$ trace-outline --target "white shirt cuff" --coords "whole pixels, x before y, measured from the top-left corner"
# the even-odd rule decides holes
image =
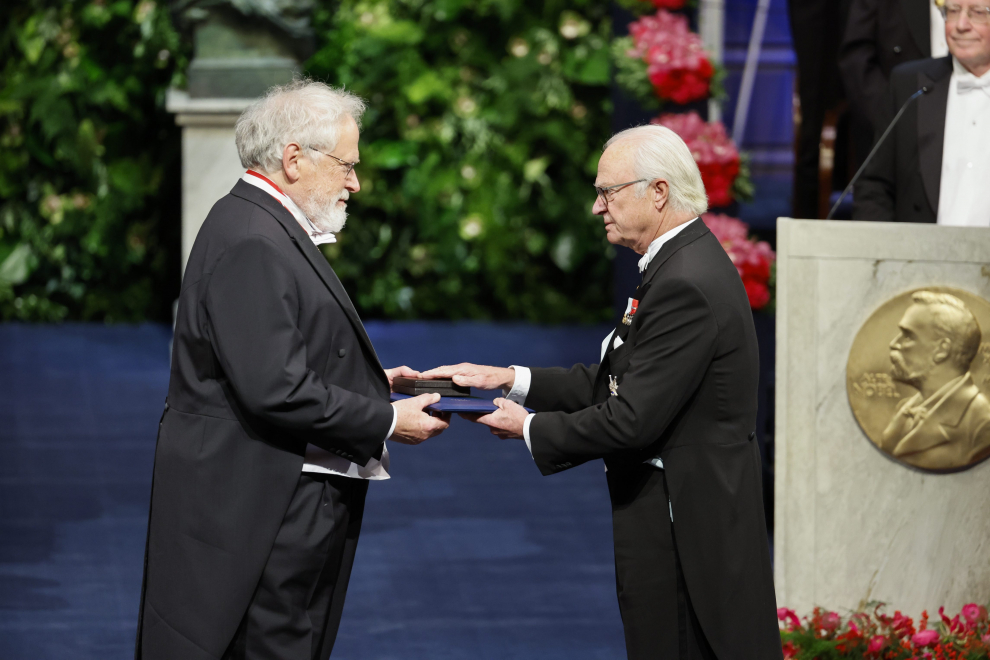
[[[507,399],[523,406],[527,397],[531,384],[531,370],[526,367],[513,365],[509,367],[515,371],[515,376],[512,388],[508,391],[503,389],[503,396]]]
[[[389,430],[384,440],[388,440],[394,432],[397,422],[397,411],[393,405],[393,419]]]
[[[535,416],[535,413],[529,413],[524,421],[523,430],[523,434],[525,442],[529,451],[532,457],[532,451],[530,435],[530,427],[532,420]]]

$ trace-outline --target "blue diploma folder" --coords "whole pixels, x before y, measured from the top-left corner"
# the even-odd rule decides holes
[[[491,413],[498,409],[496,405],[490,400],[477,397],[441,397],[439,402],[426,407],[425,410],[436,412],[465,413]],[[391,401],[396,401],[404,399],[411,398],[409,394],[391,393]],[[529,412],[533,411],[527,408]]]

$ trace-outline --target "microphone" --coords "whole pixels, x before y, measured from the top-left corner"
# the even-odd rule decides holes
[[[907,108],[912,102],[922,95],[930,91],[927,86],[924,86],[909,97],[903,104],[895,116],[868,155],[827,215],[825,220],[830,220],[843,200],[852,189],[854,185],[874,156],[882,144],[896,125]]]

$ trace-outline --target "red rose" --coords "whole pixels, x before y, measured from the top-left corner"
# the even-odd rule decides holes
[[[754,254],[739,266],[743,279],[752,279],[761,282],[765,282],[769,279],[771,267],[769,261],[761,255]]]
[[[686,0],[652,0],[652,3],[656,8],[661,9],[675,10],[680,9],[684,6]]]
[[[770,297],[769,290],[766,284],[753,281],[754,280],[743,280],[744,285],[751,308],[755,310],[762,309],[769,301]]]
[[[893,618],[890,623],[896,635],[900,638],[904,638],[913,635],[915,631],[912,619],[904,615],[899,611],[895,611]]]

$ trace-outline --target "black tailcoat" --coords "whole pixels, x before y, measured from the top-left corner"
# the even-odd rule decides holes
[[[927,86],[929,90],[909,106],[897,125],[880,148],[855,187],[853,216],[855,220],[936,223],[938,209],[946,112],[952,65],[951,57],[910,62],[899,66],[892,71],[887,108],[891,119],[905,101],[918,90]],[[878,137],[886,125],[878,128]]]
[[[541,472],[548,475],[602,457],[609,471],[613,506],[629,506],[628,495],[611,477],[658,455],[664,463],[677,550],[690,599],[705,635],[719,659],[744,658],[763,660],[782,657],[761,488],[761,464],[754,432],[758,389],[758,349],[750,306],[738,273],[716,238],[699,219],[664,245],[649,265],[638,293],[639,306],[630,326],[618,326],[626,342],[607,353],[600,365],[557,369],[534,369],[526,405],[537,411],[530,428],[533,455]],[[609,374],[618,380],[618,396],[610,396]],[[663,500],[655,516],[670,516]]]
[[[168,399],[158,435],[138,636],[137,658],[219,659],[234,635],[257,584],[300,476],[307,442],[362,465],[380,454],[393,418],[387,379],[356,311],[331,267],[290,213],[267,193],[242,181],[213,207],[195,241],[184,275],[178,308]]]
[[[890,118],[888,111],[888,83],[892,71],[897,65],[931,56],[930,20],[929,0],[853,0],[845,30],[843,43],[839,53],[839,64],[847,96],[855,109],[870,120],[873,130],[883,130]]]

